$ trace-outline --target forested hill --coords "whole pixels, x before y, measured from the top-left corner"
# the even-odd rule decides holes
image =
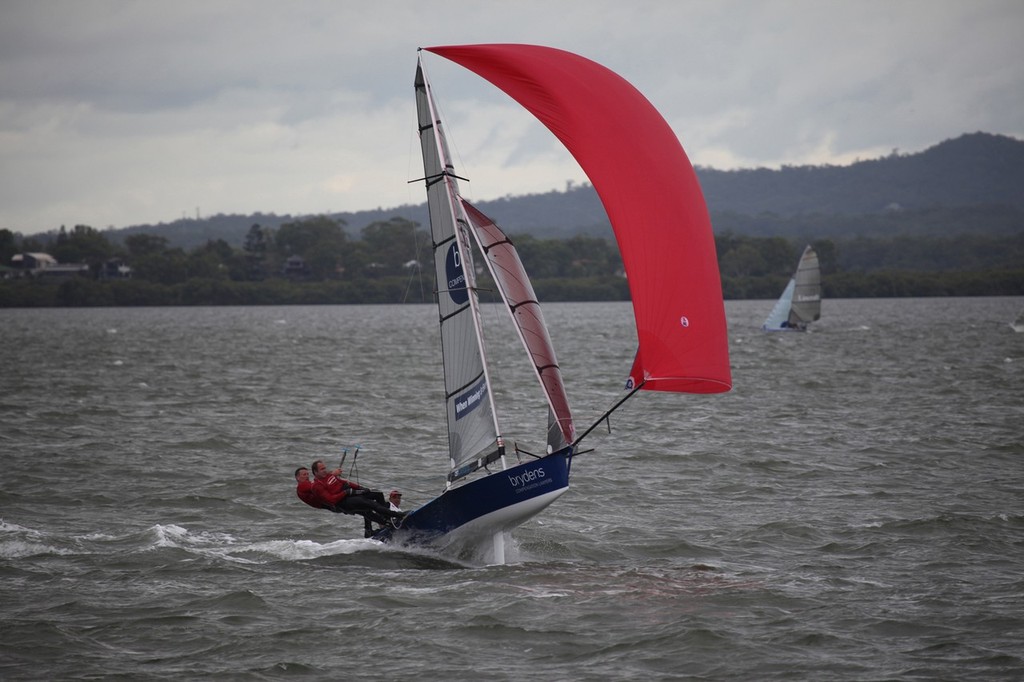
[[[862,161],[846,166],[808,166],[728,171],[697,168],[716,233],[814,238],[895,235],[1014,234],[1024,231],[1024,140],[978,132],[943,142],[920,153],[903,154],[896,151],[883,158]],[[576,235],[611,235],[605,215],[593,188],[586,184],[558,191],[479,202],[479,207],[512,234],[528,233],[539,238],[564,238]],[[191,248],[217,238],[239,247],[253,224],[274,228],[305,216],[258,214],[250,215],[220,215],[156,225],[140,225],[108,232],[115,241],[129,234],[144,233],[166,237],[171,245]],[[344,221],[347,231],[357,237],[366,225],[396,217],[427,225],[425,204],[367,211],[334,213],[331,217]]]
[[[754,215],[765,212],[787,215],[814,213],[847,215],[881,213],[896,209],[913,210],[938,206],[957,207],[984,205],[1005,205],[1024,210],[1024,141],[1003,136],[975,133],[944,142],[918,154],[901,154],[896,150],[884,158],[857,162],[849,166],[785,167],[780,170],[757,169],[726,172],[700,168],[698,172],[710,209],[714,212],[731,212]]]

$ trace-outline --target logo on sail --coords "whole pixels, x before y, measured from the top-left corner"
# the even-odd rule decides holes
[[[449,295],[454,303],[458,305],[464,305],[468,300],[468,290],[466,287],[466,280],[462,265],[461,258],[457,243],[453,241],[445,258],[445,264],[447,283],[447,288]]]
[[[455,419],[458,420],[467,415],[480,405],[487,394],[487,385],[485,380],[482,378],[477,384],[462,394],[456,397],[454,402],[455,412]]]

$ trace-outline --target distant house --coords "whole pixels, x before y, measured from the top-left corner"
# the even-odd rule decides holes
[[[128,266],[120,259],[112,259],[107,261],[101,266],[99,274],[101,279],[127,279],[132,277],[132,269]]]
[[[58,265],[56,259],[47,253],[35,252],[27,252],[14,255],[11,259],[11,263],[12,267],[25,271],[37,271],[46,268]]]
[[[293,255],[288,257],[282,266],[281,274],[290,279],[302,279],[307,278],[310,274],[309,268],[302,257],[297,255]]]
[[[14,255],[11,260],[12,267],[18,270],[21,277],[44,278],[64,278],[89,275],[89,266],[85,264],[59,264],[55,258],[48,254],[39,252],[27,252]]]

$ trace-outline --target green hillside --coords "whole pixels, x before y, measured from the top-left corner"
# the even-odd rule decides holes
[[[1011,234],[1024,229],[1024,141],[998,135],[975,133],[948,140],[917,154],[893,153],[881,159],[866,160],[847,166],[811,166],[725,171],[703,168],[697,170],[716,232],[804,238],[913,235],[950,236],[961,232]],[[579,234],[611,236],[610,228],[596,192],[588,184],[555,191],[478,202],[480,209],[495,219],[509,234],[527,233],[539,238],[564,238]],[[105,232],[112,241],[121,241],[129,234],[145,233],[165,237],[170,245],[189,249],[218,238],[240,248],[252,224],[274,229],[303,216],[254,214],[250,215],[217,215],[200,219],[183,219],[155,225],[137,225]],[[397,218],[427,225],[425,204],[367,211],[333,213],[330,217],[341,222],[350,235],[357,236],[366,225]]]

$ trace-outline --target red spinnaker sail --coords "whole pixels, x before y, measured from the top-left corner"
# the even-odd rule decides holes
[[[645,381],[643,389],[703,393],[726,392],[731,386],[726,325],[716,253],[709,216],[695,172],[675,134],[653,105],[627,81],[599,64],[569,52],[541,46],[510,44],[430,47],[425,49],[459,64],[485,78],[521,104],[549,128],[577,160],[599,194],[612,225],[629,281],[639,343],[633,379]]]

